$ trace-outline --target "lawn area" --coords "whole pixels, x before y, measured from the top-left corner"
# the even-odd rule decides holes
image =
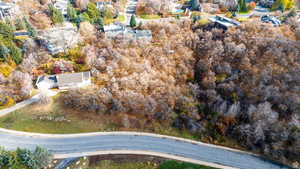
[[[123,15],[119,15],[118,18],[114,19],[104,18],[104,24],[107,25],[112,24],[112,23],[117,21],[120,22],[124,22],[125,20],[125,16]]]
[[[10,129],[21,131],[44,133],[58,134],[75,133],[93,132],[102,131],[140,131],[156,133],[162,134],[182,137],[192,139],[199,139],[186,131],[181,131],[171,127],[169,123],[165,123],[153,122],[149,124],[146,119],[141,119],[143,118],[136,119],[134,123],[140,123],[135,127],[133,126],[129,127],[125,127],[122,124],[123,115],[95,114],[97,113],[78,112],[73,110],[67,109],[59,103],[59,94],[53,98],[52,103],[46,106],[39,105],[35,104],[27,106],[12,113],[0,118],[0,127]]]
[[[145,15],[140,15],[138,16],[142,19],[159,19],[162,17],[158,15],[153,15],[143,14]]]
[[[70,165],[69,168],[72,169],[78,168],[85,169],[216,169],[216,168],[200,165],[172,160],[166,160],[168,161],[163,160],[160,162],[152,160],[144,160],[136,159],[132,157],[128,156],[130,157],[125,156],[116,160],[112,155],[111,158],[115,160],[109,160],[105,159],[94,161],[96,160],[90,160],[90,158],[82,158]]]

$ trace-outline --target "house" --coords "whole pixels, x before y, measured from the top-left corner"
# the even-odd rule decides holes
[[[234,20],[223,16],[216,16],[212,17],[207,18],[216,25],[214,27],[220,28],[226,30],[230,27],[236,26],[240,26],[241,25],[240,22]]]
[[[112,7],[112,1],[98,1],[97,3],[96,1],[97,10],[98,8],[101,12],[102,11],[107,7],[110,6],[108,7]]]
[[[46,90],[48,89],[57,88],[62,90],[74,88],[78,88],[87,86],[91,84],[91,77],[90,72],[82,72],[78,73],[70,73],[53,75],[49,75],[39,76],[37,80],[36,85],[39,88],[37,89],[42,89]]]
[[[2,20],[6,18],[9,18],[17,14],[19,10],[18,6],[12,3],[8,3],[6,2],[0,1],[0,19]]]
[[[61,12],[65,17],[67,14],[67,9],[69,2],[68,0],[57,0],[54,4],[53,6],[57,9],[61,11]]]
[[[108,26],[104,26],[104,30],[106,38],[111,39],[113,39],[121,36],[126,39],[129,40],[140,40],[151,41],[152,39],[152,34],[151,30],[134,30],[125,26],[126,25],[120,24],[112,24]]]
[[[39,32],[37,37],[41,45],[45,46],[48,51],[53,55],[57,54],[61,52],[65,52],[67,49],[75,47],[76,45],[82,41],[82,39],[80,35],[77,30],[77,28],[72,25],[69,26],[52,28],[53,29],[44,30]]]

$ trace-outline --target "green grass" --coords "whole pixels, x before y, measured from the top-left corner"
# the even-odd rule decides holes
[[[167,161],[161,164],[158,168],[159,169],[216,169],[216,168],[200,165],[190,163],[174,161],[175,160],[169,160],[171,161]]]
[[[189,163],[184,162],[180,162],[172,160],[164,162],[161,164],[159,164],[151,162],[129,162],[117,163],[112,161],[106,160],[104,160],[97,163],[97,164],[90,167],[90,169],[216,169],[216,168],[200,165]]]
[[[106,160],[102,160],[104,161],[101,161],[95,165],[89,168],[92,169],[157,169],[157,164],[150,162],[133,162],[117,163],[112,161]]]
[[[151,15],[145,14],[143,15],[138,16],[143,19],[159,19],[162,17],[158,15]]]

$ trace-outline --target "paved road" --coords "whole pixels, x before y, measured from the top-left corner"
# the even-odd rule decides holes
[[[51,135],[31,134],[27,134],[0,129],[0,145],[8,149],[15,149],[18,147],[33,149],[38,145],[46,148],[55,154],[56,157],[66,158],[90,155],[99,153],[102,151],[108,152],[118,150],[125,150],[149,152],[153,152],[180,157],[196,161],[202,161],[210,163],[219,164],[235,168],[252,169],[272,169],[287,168],[261,158],[255,155],[238,151],[233,151],[226,148],[220,148],[220,147],[193,141],[188,141],[178,138],[164,136],[151,134],[145,134],[124,132],[99,133],[64,135]]]
[[[136,11],[136,7],[137,7],[138,0],[128,0],[126,7],[125,16],[125,23],[126,25],[130,25],[130,20],[132,15],[135,15]]]

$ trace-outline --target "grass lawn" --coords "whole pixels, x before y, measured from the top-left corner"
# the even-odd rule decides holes
[[[12,113],[0,118],[0,127],[10,129],[21,131],[44,133],[60,134],[73,133],[93,132],[102,131],[140,131],[156,133],[162,134],[182,137],[192,139],[199,139],[186,131],[180,131],[170,126],[170,124],[155,122],[153,122],[150,124],[146,122],[148,120],[139,118],[138,121],[139,125],[136,127],[127,127],[122,126],[122,122],[123,116],[121,115],[98,114],[94,113],[80,112],[64,108],[58,101],[59,93],[53,99],[52,103],[46,106],[38,105],[35,104],[27,106]]]
[[[117,21],[120,22],[124,22],[125,20],[125,16],[123,15],[119,15],[118,18],[114,19],[106,18],[104,18],[104,24],[107,25],[112,24],[112,23]]]
[[[143,15],[139,15],[140,18],[145,19],[159,19],[162,17],[158,15],[151,15],[145,14]]]
[[[172,160],[165,161],[160,163],[161,162],[147,161],[139,161],[138,159],[128,158],[123,157],[127,159],[112,160],[103,160],[93,161],[93,162],[88,158],[82,158],[69,166],[70,169],[80,168],[83,169],[216,169],[216,168],[200,165]]]

